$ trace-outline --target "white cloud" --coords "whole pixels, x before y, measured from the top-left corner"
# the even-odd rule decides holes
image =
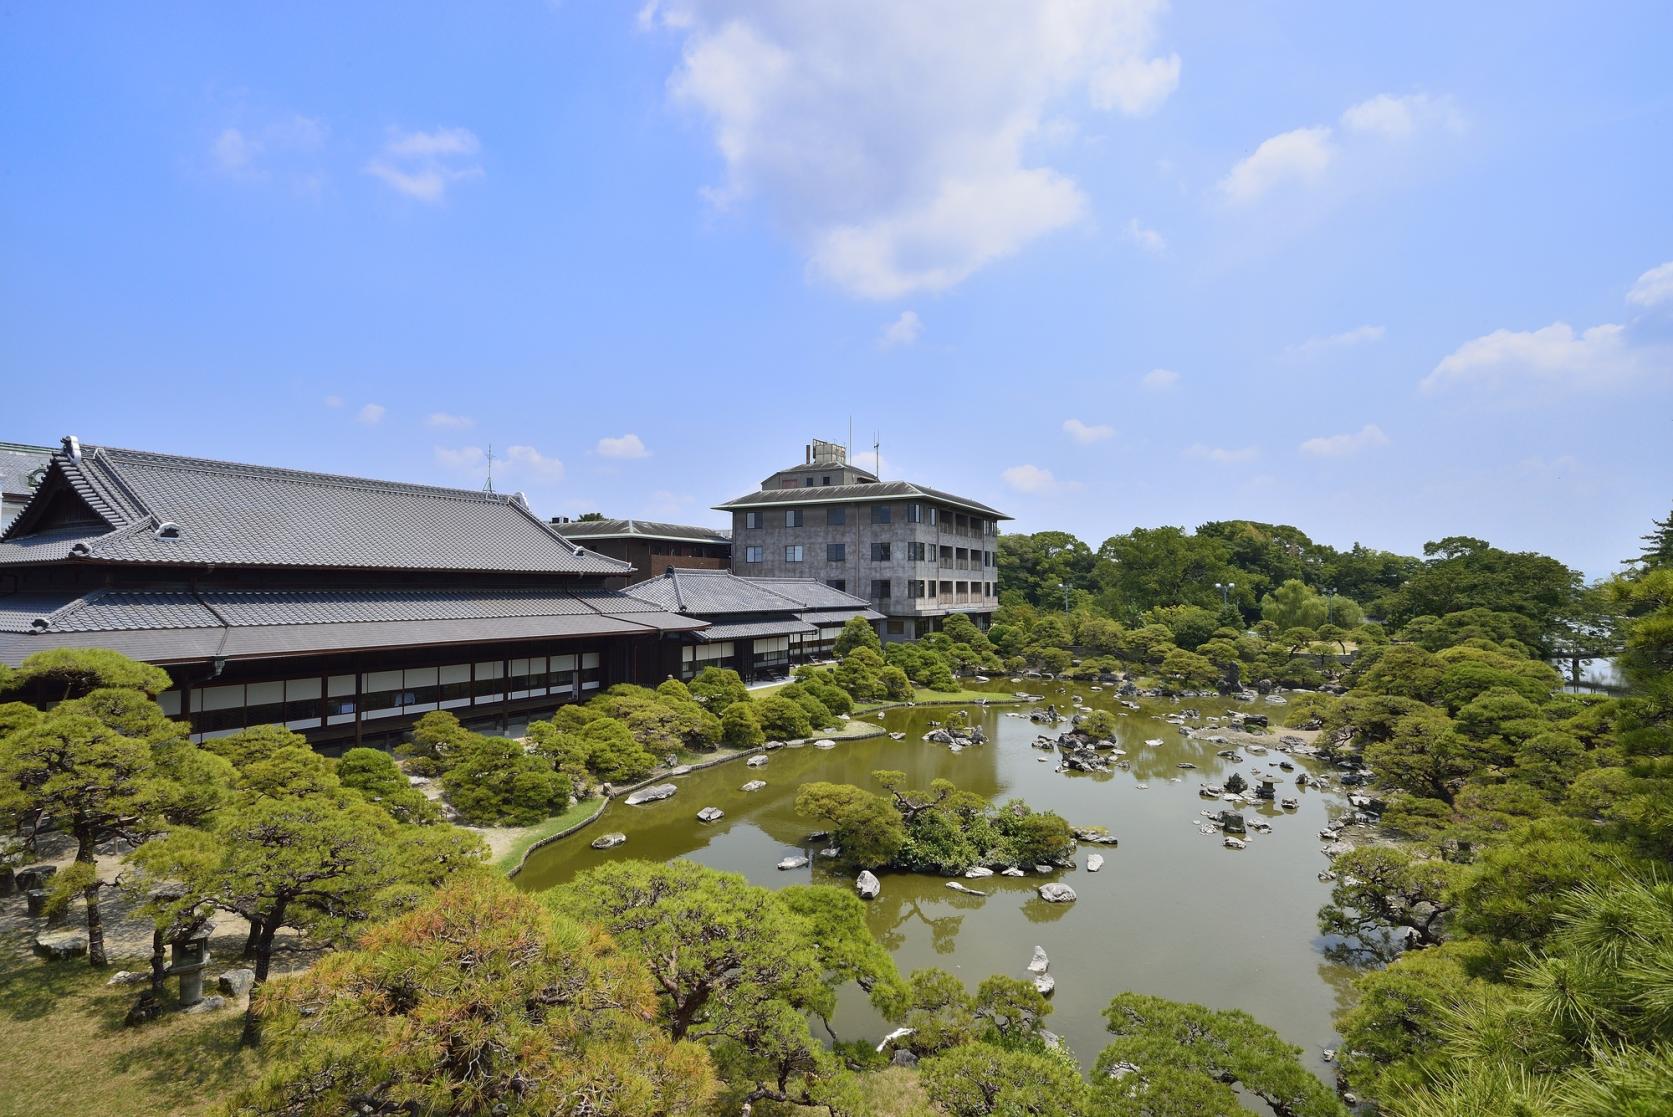
[[[434,428],[449,429],[465,429],[475,426],[474,418],[437,411],[430,414],[426,420],[427,425]]]
[[[1463,130],[1463,118],[1449,98],[1419,94],[1403,96],[1380,94],[1344,110],[1341,119],[1343,127],[1352,132],[1375,134],[1385,139],[1400,140],[1410,138],[1424,127],[1439,126],[1455,132]]]
[[[1386,332],[1384,326],[1367,324],[1335,334],[1312,337],[1303,342],[1288,347],[1285,351],[1286,356],[1292,358],[1309,358],[1331,351],[1382,341]]]
[[[669,490],[657,490],[652,493],[649,501],[645,506],[645,512],[648,516],[670,520],[677,520],[694,504],[694,498],[688,494],[682,494]]]
[[[1283,186],[1317,187],[1334,175],[1340,165],[1357,169],[1362,177],[1378,166],[1377,155],[1394,143],[1412,140],[1423,134],[1443,131],[1458,135],[1465,130],[1465,120],[1449,97],[1420,94],[1401,96],[1381,94],[1347,108],[1340,116],[1340,131],[1328,124],[1301,127],[1272,136],[1260,144],[1253,153],[1237,163],[1217,187],[1224,200],[1237,206],[1252,203]],[[1409,153],[1399,156],[1409,161]]]
[[[1188,447],[1185,451],[1186,456],[1210,461],[1221,464],[1234,464],[1248,462],[1256,459],[1260,453],[1259,447],[1253,446],[1238,448],[1230,448],[1210,447],[1199,443]]]
[[[326,177],[315,165],[317,153],[327,140],[328,130],[320,121],[298,114],[292,114],[253,128],[225,127],[217,134],[210,147],[210,161],[216,171],[226,178],[250,183],[263,182],[277,175],[302,194],[318,194]]]
[[[356,417],[359,422],[370,425],[374,425],[381,422],[386,412],[385,406],[375,403],[366,403],[357,413]]]
[[[340,395],[334,394],[325,395],[323,402],[329,408],[339,408],[343,406],[344,400]]]
[[[399,193],[426,203],[440,203],[452,184],[484,176],[483,168],[473,160],[481,148],[477,137],[467,129],[454,127],[425,131],[404,132],[391,128],[381,152],[366,165],[365,172],[379,179]]]
[[[1032,157],[1045,142],[1075,134],[1061,111],[1073,103],[1136,115],[1154,110],[1178,84],[1179,58],[1153,53],[1163,6],[1155,0],[1013,0],[974,6],[955,0],[814,5],[795,0],[772,0],[742,8],[725,0],[652,0],[641,12],[641,26],[672,32],[682,40],[681,62],[668,80],[671,97],[705,116],[726,169],[725,183],[705,193],[720,208],[759,197],[806,254],[811,273],[863,298],[891,298],[952,287],[987,265],[1081,220],[1089,208],[1080,187],[1064,174]]]
[[[1173,370],[1162,368],[1156,368],[1145,374],[1141,379],[1141,386],[1145,389],[1151,391],[1164,391],[1169,390],[1176,386],[1180,378],[1180,374]]]
[[[1370,449],[1388,445],[1391,440],[1376,424],[1367,424],[1357,432],[1315,437],[1303,441],[1298,448],[1302,454],[1321,457],[1342,457]]]
[[[1579,389],[1610,386],[1635,376],[1644,363],[1645,351],[1633,345],[1622,324],[1601,324],[1577,333],[1568,323],[1558,322],[1530,332],[1501,329],[1463,344],[1437,364],[1418,386],[1427,394],[1450,388],[1472,386],[1490,389],[1539,386]]]
[[[1127,227],[1127,234],[1130,240],[1146,251],[1156,255],[1163,255],[1168,247],[1164,237],[1156,230],[1143,226],[1137,218],[1130,218]]]
[[[513,477],[523,477],[542,482],[555,483],[564,479],[565,467],[561,460],[541,454],[536,448],[525,445],[512,445],[507,450],[507,473]]]
[[[1673,260],[1650,269],[1640,275],[1626,296],[1628,303],[1648,308],[1673,301]]]
[[[911,345],[917,341],[922,331],[922,321],[914,310],[906,310],[896,319],[885,327],[880,336],[878,343],[881,348],[886,349]]]
[[[1251,203],[1277,186],[1290,182],[1313,184],[1320,181],[1336,155],[1331,130],[1327,125],[1297,129],[1276,135],[1262,142],[1253,153],[1237,163],[1219,185],[1222,196],[1235,203]]]
[[[1071,418],[1063,421],[1062,428],[1072,439],[1082,444],[1090,444],[1110,438],[1114,433],[1113,427],[1101,424],[1089,425],[1076,418]]]
[[[614,459],[641,459],[651,455],[639,436],[633,433],[627,433],[620,437],[602,437],[598,441],[594,450],[599,456]]]
[[[434,447],[434,454],[438,463],[452,471],[478,473],[483,472],[486,465],[486,452],[480,447],[472,446],[457,448],[438,447]]]
[[[1050,470],[1030,464],[1023,464],[1002,470],[1001,477],[1005,484],[1018,492],[1035,494],[1049,492],[1057,489],[1061,486]]]

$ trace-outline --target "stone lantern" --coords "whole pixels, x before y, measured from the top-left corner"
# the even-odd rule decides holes
[[[1255,793],[1257,799],[1270,801],[1275,799],[1276,795],[1275,788],[1275,781],[1270,777],[1262,777]]]
[[[176,939],[171,944],[172,961],[168,973],[179,977],[179,1004],[184,1008],[203,1000],[203,975],[210,959],[208,942],[214,928],[212,924],[204,924],[189,934]]]

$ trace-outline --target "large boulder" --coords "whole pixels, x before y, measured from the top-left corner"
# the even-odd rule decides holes
[[[1071,903],[1079,899],[1073,889],[1067,885],[1055,882],[1040,885],[1038,891],[1040,899],[1050,903]]]
[[[229,998],[219,995],[211,995],[183,1009],[185,1013],[199,1014],[217,1011],[227,1006]]]
[[[994,870],[981,866],[973,866],[964,871],[963,876],[968,879],[973,879],[994,876]]]
[[[678,786],[671,783],[665,783],[640,789],[628,795],[625,800],[627,805],[637,805],[666,799],[674,795],[678,790]]]
[[[757,754],[750,757],[746,762],[747,767],[756,768],[765,766],[769,761],[769,757],[765,754]]]
[[[1042,946],[1036,945],[1027,968],[1031,974],[1045,974],[1049,969],[1050,963],[1047,954]]]
[[[896,1049],[891,1060],[893,1066],[908,1068],[916,1067],[919,1061],[917,1056],[908,1049]]]
[[[1088,856],[1086,867],[1088,872],[1097,872],[1103,867],[1104,859],[1102,855],[1094,853]]]
[[[1055,992],[1055,978],[1048,973],[1036,975],[1033,979],[1034,988],[1043,996],[1049,997]]]
[[[809,864],[809,859],[803,855],[793,855],[782,858],[777,864],[777,870],[793,870],[805,867]]]
[[[745,792],[753,792],[761,790],[767,786],[766,781],[757,779],[748,781],[740,787],[740,791]]]
[[[605,850],[617,847],[627,841],[627,836],[621,832],[611,832],[594,839],[590,844],[593,849]]]
[[[249,993],[255,982],[255,970],[248,968],[236,968],[219,974],[217,981],[217,987],[220,992],[230,998],[237,999]]]
[[[855,885],[858,894],[862,900],[872,900],[877,898],[881,891],[881,884],[877,877],[868,870],[862,870],[856,878]]]
[[[698,820],[707,823],[715,822],[724,817],[724,811],[718,807],[708,806],[699,811],[696,816]]]
[[[88,935],[83,931],[60,931],[58,932],[43,932],[36,935],[33,941],[34,953],[49,960],[65,960],[86,955],[89,948]]]

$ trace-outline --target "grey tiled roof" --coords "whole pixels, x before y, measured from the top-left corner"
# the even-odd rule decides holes
[[[697,633],[697,639],[706,643],[771,636],[816,633],[814,626],[798,620],[768,620],[714,625]]]
[[[797,615],[803,620],[822,627],[841,626],[856,615],[870,621],[886,620],[886,615],[870,608],[860,609],[814,610],[803,612]]]
[[[865,609],[868,605],[867,600],[848,593],[814,579],[804,579],[743,576],[746,580],[789,599],[800,607],[838,609],[846,608]]]
[[[321,588],[274,591],[194,590],[178,588],[150,590],[97,590],[84,594],[31,594],[0,597],[0,661],[13,662],[47,647],[108,647],[153,663],[212,656],[238,657],[365,648],[696,630],[704,623],[611,591],[404,589]]]
[[[28,496],[34,489],[28,482],[31,474],[47,465],[53,453],[52,448],[4,442],[0,442],[0,492],[8,496]]]
[[[605,519],[601,520],[558,523],[551,525],[567,538],[583,540],[606,538],[638,538],[670,541],[721,544],[730,544],[731,540],[729,533],[715,529],[693,525],[674,524],[635,519]]]
[[[683,568],[671,568],[661,576],[627,587],[625,593],[671,611],[704,616],[721,614],[791,612],[798,608],[796,603],[748,579],[723,571],[712,571]]]
[[[919,499],[946,504],[1000,520],[1007,520],[1011,517],[979,502],[906,481],[891,481],[871,484],[799,487],[756,491],[714,507],[719,510],[839,503],[873,502],[898,499]]]
[[[610,576],[630,569],[629,564],[572,545],[516,498],[501,494],[381,481],[103,447],[84,447],[78,461],[62,450],[53,456],[51,470],[79,494],[108,527],[100,532],[30,539],[33,502],[0,539],[0,565],[28,560],[238,566],[515,572]],[[178,538],[162,538],[157,530],[165,521],[178,526]]]

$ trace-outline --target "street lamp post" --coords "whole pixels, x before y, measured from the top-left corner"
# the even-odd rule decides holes
[[[1062,591],[1063,597],[1063,611],[1067,614],[1070,610],[1070,586],[1065,582],[1060,582],[1058,588]]]
[[[1327,603],[1327,624],[1333,623],[1333,600],[1337,591],[1332,587],[1326,589]]]
[[[1214,584],[1215,588],[1219,589],[1222,595],[1222,599],[1223,607],[1229,605],[1229,592],[1235,588],[1235,582],[1225,582],[1227,583],[1216,582]]]

